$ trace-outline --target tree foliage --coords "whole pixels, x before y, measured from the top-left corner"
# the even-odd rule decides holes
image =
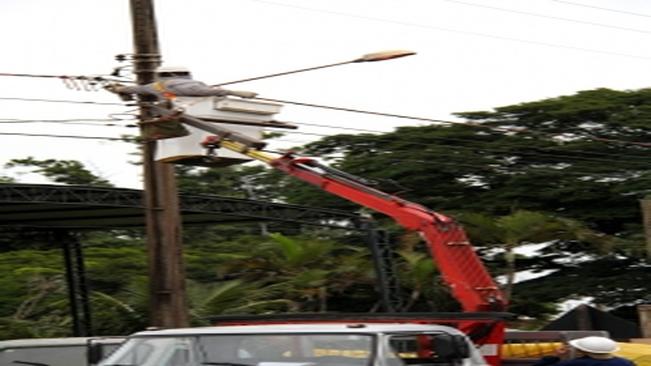
[[[31,168],[35,173],[39,173],[55,182],[60,183],[74,185],[87,185],[108,187],[113,185],[109,181],[96,175],[91,172],[81,163],[75,160],[60,160],[54,159],[38,160],[31,157],[23,159],[13,159],[5,165],[6,168],[25,167]]]
[[[497,108],[491,111],[457,113],[467,122],[416,127],[401,127],[392,133],[330,136],[305,146],[302,153],[326,159],[332,166],[374,182],[376,187],[444,213],[462,218],[480,215],[491,220],[492,226],[469,228],[480,233],[473,238],[501,237],[500,242],[520,243],[554,239],[543,255],[519,259],[513,270],[552,271],[556,273],[579,273],[585,267],[588,272],[593,263],[607,262],[625,258],[623,272],[640,273],[637,268],[644,264],[644,243],[641,237],[641,215],[638,200],[648,194],[651,181],[649,167],[651,89],[624,91],[597,89],[561,97]],[[279,197],[293,203],[353,210],[359,207],[272,171],[268,176],[278,182]],[[617,280],[601,283],[596,298],[601,304],[622,304],[623,295],[621,290],[630,284],[622,277],[612,277]],[[588,292],[579,281],[569,281],[558,287],[544,286],[547,293],[543,298],[551,304]],[[515,284],[514,309],[523,310],[531,297],[539,293],[535,284],[545,284],[547,275],[538,279]],[[503,267],[505,259],[487,258],[487,263],[493,268]],[[569,264],[567,259],[584,255],[589,261]],[[520,212],[531,212],[530,219],[519,218],[505,219]],[[496,230],[495,225],[513,227],[514,231]],[[540,312],[549,311],[554,306],[535,307]],[[640,281],[651,280],[650,275],[641,275]],[[542,217],[552,217],[555,221],[549,222]],[[479,239],[480,246],[488,243]]]
[[[189,247],[185,254],[192,321],[196,325],[206,325],[208,317],[221,314],[285,311],[321,311],[328,310],[349,311],[353,306],[361,311],[372,309],[377,297],[374,288],[372,265],[364,246],[348,246],[323,239],[292,237],[274,234],[269,237],[252,236]],[[51,249],[35,250],[16,250],[0,254],[0,303],[0,324],[7,324],[6,332],[0,332],[0,338],[70,336],[71,321],[63,270],[61,250]],[[147,278],[145,247],[138,238],[111,240],[109,235],[99,234],[99,238],[88,237],[85,252],[86,276],[89,286],[94,333],[107,335],[126,334],[143,329],[148,325]]]

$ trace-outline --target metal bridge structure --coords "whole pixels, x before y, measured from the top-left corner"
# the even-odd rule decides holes
[[[142,190],[83,186],[1,183],[0,188],[0,229],[42,231],[46,232],[53,245],[61,246],[65,264],[74,336],[92,336],[91,317],[82,246],[74,232],[101,230],[140,228],[145,227],[144,196]],[[397,296],[397,278],[393,264],[392,252],[389,242],[371,221],[351,212],[262,201],[209,195],[188,195],[181,194],[178,199],[183,226],[245,223],[250,222],[284,222],[289,224],[325,227],[366,232],[366,237],[375,260],[379,291],[382,303],[387,310],[394,311],[399,307],[400,300]]]

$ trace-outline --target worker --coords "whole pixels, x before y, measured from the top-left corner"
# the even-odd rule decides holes
[[[217,96],[226,96],[230,95],[245,98],[252,98],[256,96],[256,93],[247,91],[239,91],[210,86],[200,81],[194,80],[189,70],[183,67],[159,67],[156,71],[156,81],[145,85],[127,86],[117,83],[106,85],[105,89],[117,94],[122,100],[127,101],[133,100],[133,94],[144,95],[154,95],[160,100],[171,100],[178,96],[196,97]]]
[[[579,354],[576,358],[561,361],[561,357],[567,354],[569,349],[565,347],[557,351],[560,356],[547,356],[534,363],[532,366],[546,366],[550,365],[557,366],[636,366],[633,362],[627,359],[619,357],[613,355],[619,348],[616,342],[606,337],[591,336],[571,340],[567,343]]]
[[[159,67],[156,71],[156,81],[145,85],[128,86],[118,83],[109,84],[103,88],[116,94],[124,101],[130,101],[134,99],[133,95],[146,95],[155,96],[159,102],[165,102],[167,108],[171,108],[176,97],[192,97],[225,96],[231,95],[246,98],[254,98],[257,93],[246,91],[239,91],[210,86],[200,81],[194,80],[189,70],[183,67]],[[151,123],[141,124],[141,135],[146,140],[156,140],[186,136],[190,133],[179,120],[173,117],[165,117]]]

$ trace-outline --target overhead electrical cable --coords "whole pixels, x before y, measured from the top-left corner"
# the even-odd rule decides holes
[[[113,127],[128,128],[139,127],[135,124],[117,124],[122,120],[110,119],[74,119],[52,120],[41,120],[37,119],[33,120],[11,119],[11,120],[4,119],[0,119],[0,124],[13,124],[36,123],[52,123],[74,125],[82,125],[100,127]],[[97,123],[90,123],[95,122]]]
[[[100,76],[69,75],[38,74],[26,73],[12,73],[0,72],[0,77],[20,77],[43,78],[53,78],[67,80],[73,80],[103,82],[109,81],[113,81],[124,82],[124,80],[120,80],[111,78],[107,78]]]
[[[124,103],[106,102],[85,101],[65,100],[30,98],[8,97],[0,97],[0,100],[16,101],[37,102],[65,103],[80,104],[98,105],[117,106],[128,106]]]
[[[94,136],[72,135],[65,135],[43,134],[21,133],[0,132],[0,135],[13,136],[36,137],[58,138],[77,139],[88,139],[103,140],[123,142],[131,142],[127,141],[122,137],[116,137]]]
[[[628,11],[609,8],[579,3],[569,1],[561,0],[552,0],[552,1],[565,4],[581,7],[588,8],[611,12],[623,14],[635,16],[651,18],[651,14],[646,14],[635,12]]]
[[[497,35],[471,31],[442,27],[388,19],[369,16],[322,9],[318,9],[307,7],[287,4],[264,0],[248,0],[251,1],[273,5],[299,9],[306,11],[316,12],[356,18],[361,19],[379,22],[391,23],[398,25],[454,33],[513,42],[523,43],[556,48],[615,56],[644,60],[651,60],[651,57],[639,55],[622,53],[611,51],[602,50],[538,41],[524,39]]]
[[[114,138],[112,137],[88,136],[76,135],[65,135],[43,134],[21,133],[6,133],[0,133],[2,135],[37,137],[64,138],[81,139],[95,139],[115,141],[125,141],[125,139],[121,137]],[[599,159],[560,155],[543,155],[540,157],[549,158],[559,158],[561,163],[568,161],[562,161],[562,159],[570,159],[601,163],[605,162],[613,164],[619,163],[621,166],[621,160],[617,161],[615,160]],[[452,150],[466,150],[488,152],[504,152],[506,151],[494,148],[485,148],[479,149],[471,147],[448,145],[445,146]],[[325,137],[329,135],[309,133],[289,132],[293,134],[308,135]],[[537,156],[537,154],[529,152],[520,152],[519,155],[530,155]],[[639,165],[639,169],[646,169],[648,164]],[[431,145],[420,143],[413,143],[412,144],[425,146],[429,146]]]
[[[594,26],[614,29],[635,32],[647,34],[651,34],[651,31],[639,29],[593,22],[561,17],[541,14],[529,12],[486,5],[473,3],[457,0],[442,0],[444,1],[457,4],[487,9],[517,14],[563,21]]]
[[[14,133],[0,132],[0,135],[14,136],[35,137],[56,138],[73,139],[104,140],[116,142],[124,142],[133,143],[133,141],[128,141],[122,137],[91,136],[73,135],[36,134],[26,133]],[[482,170],[491,170],[505,168],[501,166],[471,164],[465,163],[443,162],[437,162],[414,159],[391,159],[391,162],[417,163],[434,166],[440,165],[457,166],[462,166]],[[573,169],[557,169],[549,167],[543,167],[544,163],[539,163],[540,167],[533,166],[528,166],[527,169],[538,171],[556,171],[565,175],[588,176],[592,175],[595,176],[607,174],[602,171],[600,172],[591,172]],[[594,166],[599,168],[603,168],[604,164]]]
[[[0,123],[34,123],[38,122],[55,123],[78,122],[115,122],[115,119],[104,119],[82,118],[76,118],[74,119],[0,119]]]
[[[559,152],[565,154],[570,153],[574,153],[606,157],[617,157],[620,162],[622,158],[631,159],[636,159],[639,157],[631,156],[623,156],[620,151],[611,154],[607,153],[581,150],[558,150],[557,148],[549,147],[536,147],[535,150],[539,150],[542,152],[551,152],[549,153]],[[330,128],[342,130],[349,130],[357,132],[376,133],[387,133],[382,131],[344,127],[340,127],[317,124],[309,123],[296,122],[293,124]],[[474,140],[469,138],[449,137],[439,137],[429,136],[426,138],[437,141],[469,143],[477,142],[481,142],[483,141]],[[426,144],[411,142],[412,144],[416,144],[424,146],[430,146]],[[327,137],[332,135],[323,135],[315,134],[322,137]],[[644,160],[645,163],[651,163],[651,160]],[[297,132],[287,132],[290,133],[299,133]],[[408,125],[403,127],[409,127]],[[611,162],[615,162],[613,159]]]
[[[310,103],[267,98],[256,97],[255,99],[266,101],[282,103],[317,108],[327,109],[348,112],[388,117],[421,121],[432,122],[459,124],[466,124],[463,122],[429,118],[396,114],[381,112],[363,110],[344,107],[329,106]]]
[[[630,160],[623,163],[622,159],[610,159],[578,156],[563,154],[556,154],[544,151],[512,151],[505,149],[490,147],[477,147],[453,145],[445,145],[446,148],[453,150],[463,150],[476,152],[482,154],[487,152],[504,153],[549,159],[555,158],[562,162],[567,163],[568,161],[581,161],[597,163],[604,163],[624,165],[628,167],[631,164],[635,165],[635,168],[642,169],[647,169],[651,160],[643,161],[632,161]],[[292,131],[286,133],[289,134],[308,135],[325,137],[331,136],[327,135],[314,133],[296,132]],[[420,142],[416,142],[410,141],[409,144],[412,145],[427,147],[431,147],[432,145]],[[433,140],[437,140],[435,137]],[[533,150],[538,150],[534,148]],[[441,153],[437,151],[436,153]],[[438,139],[442,140],[446,139]]]
[[[439,119],[404,115],[389,113],[356,109],[344,107],[328,106],[311,103],[290,101],[270,98],[255,98],[260,100],[290,104],[301,106],[327,109],[355,113],[366,114],[387,117],[448,124],[459,124],[502,131],[506,128],[483,125],[480,123]],[[64,100],[29,98],[0,97],[0,100],[11,100],[37,102],[71,103],[124,106],[133,106],[129,104],[104,102]],[[318,125],[306,123],[296,123],[294,124],[322,127],[335,128],[354,131],[374,133],[387,133],[385,132],[372,130],[347,128],[323,125]],[[599,137],[592,137],[593,139],[604,142],[609,142],[629,144],[638,144],[641,146],[651,146],[651,144],[601,138]],[[126,119],[114,118],[112,120],[124,120]],[[519,129],[513,132],[524,132]]]
[[[388,117],[423,121],[441,123],[463,125],[467,126],[487,129],[500,132],[505,132],[526,133],[532,135],[537,135],[549,138],[554,136],[550,134],[532,130],[528,128],[492,126],[477,122],[459,121],[454,121],[396,114],[364,110],[342,107],[315,104],[311,103],[299,102],[278,99],[266,98],[260,98],[256,97],[255,99],[280,103],[333,110],[372,115]],[[629,141],[613,139],[602,139],[596,136],[586,135],[585,137],[598,141],[612,143],[617,143],[641,146],[646,147],[651,147],[651,143],[643,142]]]

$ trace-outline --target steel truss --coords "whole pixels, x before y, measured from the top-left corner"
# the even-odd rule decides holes
[[[90,309],[83,262],[83,250],[71,231],[117,228],[144,227],[144,199],[142,190],[79,186],[24,184],[0,184],[0,227],[41,229],[53,233],[53,240],[63,249],[67,274],[70,301],[75,336],[92,335]],[[400,308],[400,292],[391,245],[385,233],[377,229],[371,221],[350,212],[269,202],[208,195],[181,195],[179,204],[184,225],[201,225],[253,221],[276,221],[365,232],[375,263],[381,301],[386,311],[394,311]]]

